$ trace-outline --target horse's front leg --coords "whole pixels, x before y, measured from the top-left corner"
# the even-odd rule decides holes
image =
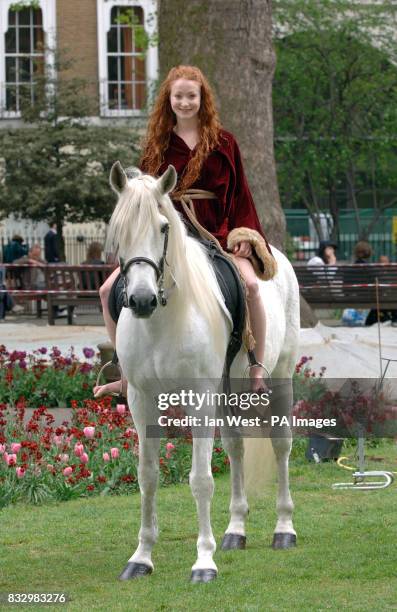
[[[211,468],[211,462],[213,443],[213,430],[211,438],[207,438],[193,437],[193,446],[192,467],[189,480],[192,492],[196,502],[198,514],[199,532],[197,543],[198,556],[196,561],[192,568],[191,581],[195,583],[209,582],[217,577],[217,567],[213,559],[216,548],[216,544],[211,527],[210,516],[210,507],[214,489],[214,483]]]
[[[286,549],[296,546],[296,532],[293,526],[292,517],[294,506],[290,493],[289,484],[289,458],[292,446],[292,437],[291,428],[287,425],[280,427],[273,427],[271,435],[271,440],[277,463],[278,475],[277,513],[278,519],[274,533],[272,547],[275,549]],[[279,391],[273,399],[272,408],[272,414],[276,414],[281,417],[286,416],[290,419],[292,403],[292,381],[287,381],[280,385]]]
[[[225,533],[221,546],[222,550],[244,549],[246,545],[245,526],[245,520],[248,513],[248,504],[244,489],[244,471],[243,467],[244,449],[243,439],[240,437],[232,437],[228,436],[226,431],[226,435],[222,434],[222,443],[230,459],[231,483],[230,521]]]
[[[138,405],[135,398],[133,405],[129,397],[129,406],[134,405],[133,414],[134,423],[139,437],[139,456],[138,479],[141,495],[141,525],[138,538],[139,543],[136,550],[129,560],[119,578],[121,580],[126,580],[143,576],[152,573],[154,567],[151,558],[152,549],[158,537],[158,531],[156,511],[156,493],[158,484],[159,464],[159,450],[160,438],[146,439],[146,422],[144,404]]]

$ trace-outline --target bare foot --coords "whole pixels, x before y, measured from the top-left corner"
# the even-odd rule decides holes
[[[268,390],[268,388],[263,378],[264,377],[256,377],[256,376],[250,378],[250,382],[251,392],[260,393],[266,393]]]
[[[103,396],[108,395],[123,395],[125,398],[127,391],[127,382],[126,378],[121,380],[116,381],[102,385],[94,386],[93,390],[94,398],[97,399]]]
[[[250,380],[251,392],[259,393],[263,393],[268,391],[268,387],[265,382],[263,375],[265,370],[259,366],[255,367],[255,366],[250,369]]]

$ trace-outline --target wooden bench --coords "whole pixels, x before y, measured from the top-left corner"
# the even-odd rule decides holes
[[[298,281],[301,295],[314,308],[323,309],[339,307],[344,308],[352,307],[359,308],[369,308],[373,309],[377,307],[376,286],[378,282],[380,309],[386,310],[391,309],[397,309],[397,264],[338,264],[334,266],[307,266],[307,264],[295,263],[294,268]]]
[[[44,287],[38,288],[32,281],[36,267],[28,264],[0,264],[6,270],[6,291],[19,301],[34,300],[39,304],[43,300],[47,300],[48,323],[54,326],[56,315],[56,306],[67,306],[67,321],[70,326],[73,322],[73,312],[75,307],[79,305],[100,305],[99,290],[104,281],[114,269],[113,265],[103,264],[87,265],[89,264],[73,265],[58,263],[39,266],[44,275]],[[41,307],[37,306],[37,315],[41,317]]]

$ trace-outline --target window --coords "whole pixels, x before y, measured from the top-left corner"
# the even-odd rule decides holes
[[[21,10],[13,10],[13,0],[1,0],[0,5],[0,118],[17,118],[21,116],[21,110],[24,104],[33,104],[37,95],[38,77],[44,74],[45,66],[51,70],[53,64],[53,55],[50,50],[55,48],[55,0],[38,0],[32,7],[26,1],[26,7]]]
[[[36,75],[43,74],[44,64],[44,36],[41,9],[27,8],[21,11],[9,10],[9,26],[5,36],[5,110],[19,112],[24,103],[34,103],[37,83],[34,79]]]
[[[157,49],[151,45],[145,49],[145,38],[153,36],[156,30],[155,16],[157,0],[97,0],[98,22],[98,40],[101,114],[105,116],[122,116],[141,115],[145,110],[151,91],[151,84],[157,79]]]
[[[141,7],[134,7],[131,12],[126,8],[113,6],[111,14],[111,26],[107,35],[108,96],[109,108],[120,110],[125,109],[140,110],[144,108],[146,103],[146,91],[145,60],[142,43],[139,39],[140,31],[143,25],[143,11]],[[123,20],[130,21],[132,16],[132,22],[139,27],[127,25]]]

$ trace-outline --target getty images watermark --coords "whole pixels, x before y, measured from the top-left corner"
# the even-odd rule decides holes
[[[193,427],[197,428],[204,427],[238,428],[243,427],[295,427],[313,427],[317,429],[336,426],[336,419],[308,418],[302,418],[295,415],[268,414],[272,398],[272,390],[265,391],[258,393],[253,392],[227,393],[210,391],[198,392],[191,389],[183,389],[173,392],[159,393],[157,397],[157,408],[161,411],[168,411],[173,408],[179,408],[183,414],[178,416],[166,414],[159,415],[157,422],[160,427],[171,427],[178,428]],[[251,414],[254,409],[256,415],[247,415],[248,410]],[[200,415],[191,413],[193,412],[200,412]],[[214,416],[214,408],[218,415]],[[209,409],[211,413],[206,413]]]

